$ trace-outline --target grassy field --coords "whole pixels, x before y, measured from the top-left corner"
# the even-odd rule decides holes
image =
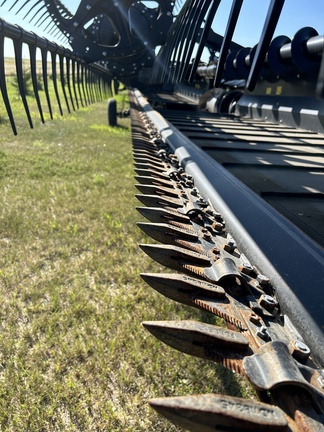
[[[2,305],[0,323],[0,431],[120,431],[127,432],[179,430],[153,412],[145,401],[151,397],[212,392],[222,392],[237,395],[245,394],[244,385],[221,367],[177,352],[159,342],[145,331],[140,323],[144,320],[187,318],[210,320],[208,316],[168,301],[144,284],[139,276],[140,272],[157,272],[163,270],[142,253],[137,245],[148,240],[135,225],[140,218],[135,209],[136,204],[131,149],[130,120],[123,118],[115,129],[107,126],[106,102],[98,103],[41,125],[34,108],[35,128],[30,130],[17,97],[11,96],[19,135],[13,137],[2,107],[0,114],[2,120],[0,142],[0,297]]]

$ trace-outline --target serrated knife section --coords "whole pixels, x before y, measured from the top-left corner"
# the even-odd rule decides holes
[[[159,413],[174,423],[192,432],[237,432],[244,431],[267,432],[277,432],[290,431],[285,413],[280,408],[263,403],[230,396],[211,394],[200,395],[160,398],[149,400],[149,404]]]

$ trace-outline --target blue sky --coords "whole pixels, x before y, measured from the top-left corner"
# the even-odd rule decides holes
[[[324,0],[286,0],[281,17],[276,30],[275,35],[283,34],[292,37],[301,28],[307,26],[314,27],[320,35],[324,34]],[[235,41],[245,46],[253,46],[258,42],[262,29],[262,25],[271,0],[245,0],[243,6],[240,17],[234,37]],[[51,37],[43,33],[39,29],[28,23],[28,20],[22,21],[23,13],[17,16],[7,11],[14,2],[14,0],[7,0],[7,2],[0,10],[0,17],[12,24],[17,24],[28,30],[44,36],[51,40]],[[215,18],[213,27],[216,32],[223,34],[225,29],[228,15],[232,2],[231,0],[222,0],[221,4]],[[79,5],[79,0],[62,0],[66,4],[72,13]],[[13,55],[9,46],[5,55]],[[23,5],[23,0],[19,3]],[[26,7],[23,11],[28,11]],[[16,6],[13,10],[17,10]]]

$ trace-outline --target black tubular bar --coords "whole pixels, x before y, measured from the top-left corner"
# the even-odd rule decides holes
[[[223,70],[233,36],[237,22],[241,9],[244,0],[233,0],[233,2],[228,21],[227,27],[225,32],[224,37],[220,51],[215,73],[214,82],[214,87],[219,87],[221,80]]]
[[[184,53],[185,55],[181,69],[181,73],[179,75],[178,81],[186,80],[186,76],[189,66],[193,51],[196,43],[197,43],[198,35],[201,30],[201,25],[204,19],[209,8],[209,3],[202,0],[199,5],[198,10],[194,13],[193,21],[190,26],[190,33],[189,31],[190,38]],[[201,5],[202,2],[202,7]]]
[[[265,23],[260,40],[257,46],[256,52],[253,60],[249,75],[247,80],[246,87],[249,91],[253,91],[259,78],[261,70],[263,66],[267,51],[277,24],[285,0],[271,0],[271,1]]]
[[[201,8],[204,4],[204,0],[193,0],[192,5],[193,6],[189,9],[189,13],[183,30],[182,37],[185,42],[182,50],[176,76],[173,82],[177,82],[182,81],[186,67],[187,61],[190,60],[191,54],[190,49],[191,45],[194,46],[195,40],[197,35],[195,31],[198,25],[199,15],[202,13]]]
[[[185,28],[185,16],[188,10],[190,11],[190,7],[192,0],[190,2],[186,3],[186,7],[181,11],[177,19],[171,28],[168,35],[167,42],[165,48],[161,52],[161,59],[159,63],[159,57],[157,60],[158,67],[162,64],[160,77],[158,79],[159,82],[165,81],[169,81],[169,75],[167,79],[166,76],[168,74],[171,63],[171,59],[176,46],[179,42]],[[184,40],[184,38],[181,39]]]
[[[175,65],[173,72],[171,81],[174,82],[177,80],[176,76],[178,76],[178,72],[183,58],[184,52],[184,45],[187,40],[189,27],[186,23],[186,19],[188,19],[193,10],[194,6],[194,0],[185,4],[187,7],[184,8],[182,13],[180,19],[177,20],[177,35],[174,41],[174,46],[176,47],[174,51],[174,55],[170,62],[170,65]]]
[[[199,64],[202,53],[205,46],[206,41],[217,10],[221,1],[222,0],[214,0],[212,4],[208,13],[206,21],[203,29],[201,33],[200,38],[198,49],[193,63],[189,77],[189,82],[192,82],[196,73],[197,68]]]

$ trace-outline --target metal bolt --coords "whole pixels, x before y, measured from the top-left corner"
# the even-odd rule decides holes
[[[203,197],[199,197],[196,202],[200,207],[205,207],[207,204],[204,198]]]
[[[270,338],[267,328],[264,326],[263,326],[256,332],[257,336],[261,338],[261,339],[266,341],[270,339]]]
[[[158,137],[153,138],[151,141],[153,144],[159,145],[162,144],[162,140]]]
[[[299,360],[305,360],[309,357],[310,353],[310,350],[308,346],[303,342],[299,340],[295,340],[297,341],[293,341],[292,346],[293,350],[291,355]]]
[[[191,192],[191,195],[196,196],[198,195],[198,189],[194,187]]]
[[[239,267],[239,268],[242,273],[249,274],[253,271],[253,268],[251,264],[244,254],[241,254],[240,258],[241,260],[241,264]]]
[[[222,223],[218,222],[213,222],[212,227],[214,229],[217,231],[222,231],[224,227],[224,225]]]
[[[259,304],[265,308],[265,309],[270,310],[274,309],[278,304],[278,303],[272,296],[264,294],[264,295],[261,296],[259,300]]]
[[[257,276],[257,280],[261,286],[264,286],[269,284],[270,283],[270,279],[266,276],[262,274],[260,274]]]
[[[91,5],[86,5],[86,10],[91,10]]]
[[[209,240],[211,238],[211,234],[208,230],[207,228],[202,228],[203,238],[207,240]]]
[[[249,317],[249,319],[252,323],[257,324],[261,323],[260,322],[260,318],[256,313],[252,312]]]
[[[228,252],[233,252],[236,246],[235,242],[233,240],[229,240],[223,245],[223,249],[227,251]]]
[[[215,255],[219,255],[220,251],[220,250],[215,247],[211,249],[211,253],[213,253]]]

